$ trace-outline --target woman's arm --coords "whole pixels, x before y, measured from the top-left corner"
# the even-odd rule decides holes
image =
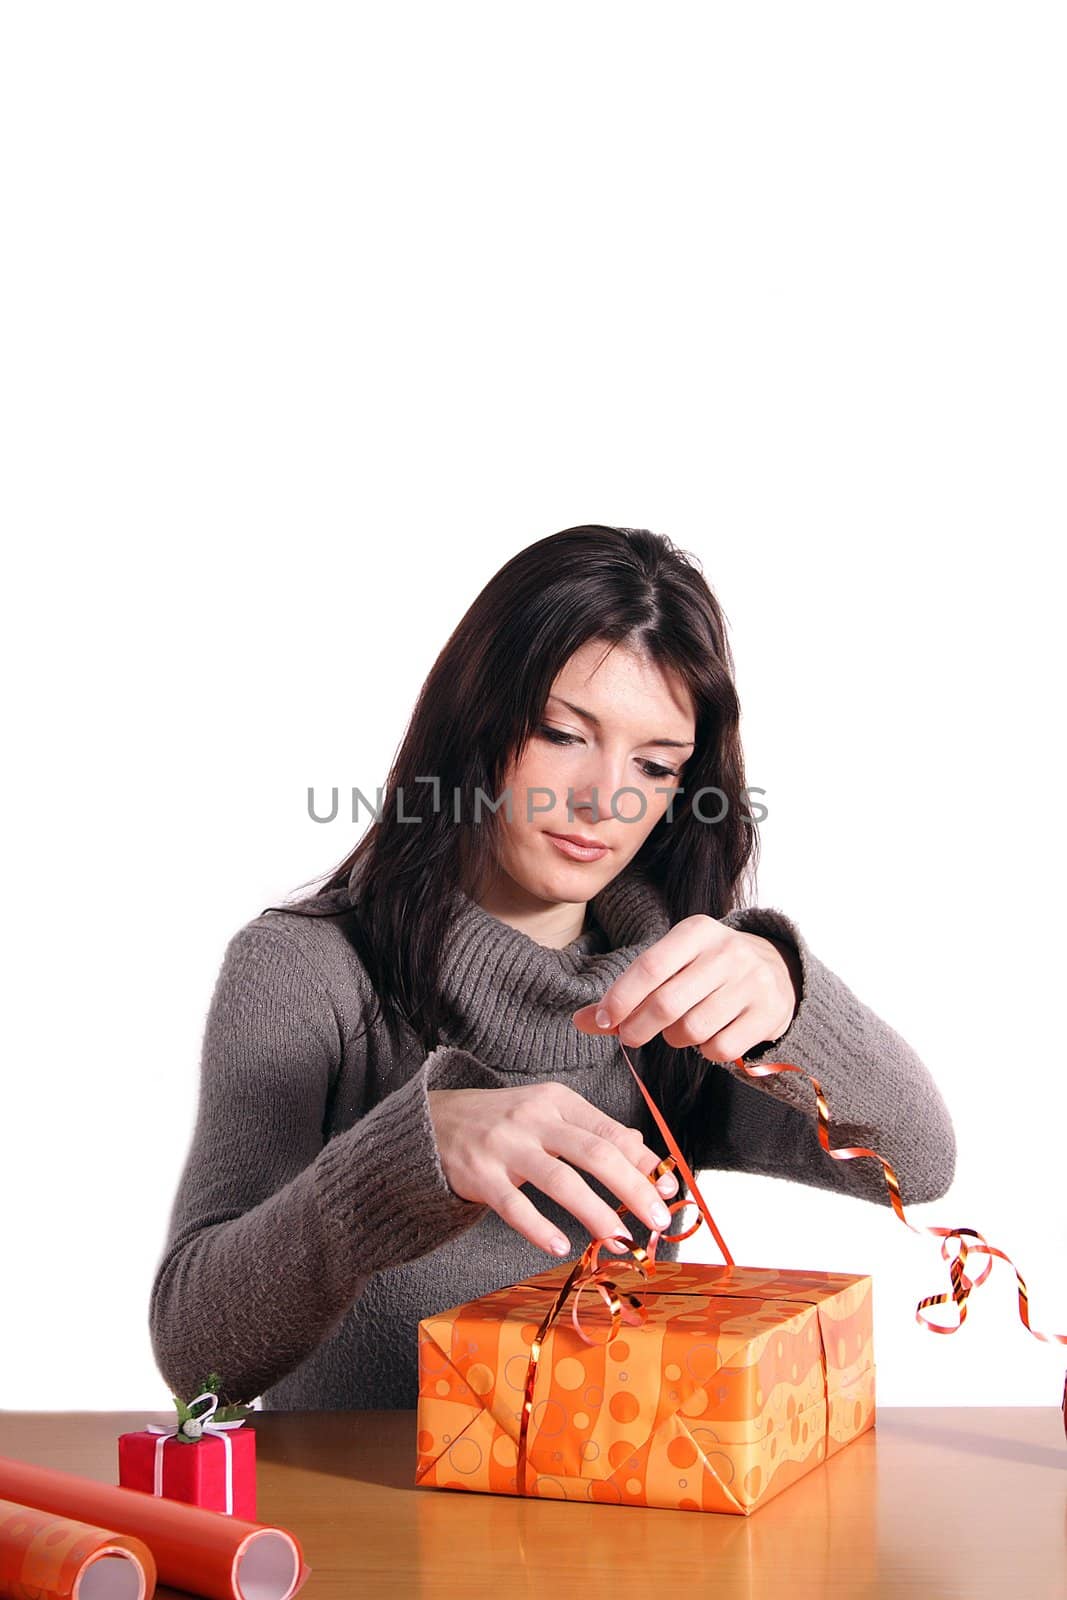
[[[819,1080],[829,1107],[831,1147],[864,1146],[877,1150],[896,1170],[903,1205],[938,1199],[948,1191],[955,1173],[956,1141],[949,1110],[930,1073],[909,1044],[863,1002],[813,954],[794,922],[778,909],[742,907],[719,920],[731,928],[780,941],[799,990],[794,1020],[778,1040],[757,1045],[742,1058],[745,1062],[780,1061],[795,1064]],[[835,1161],[818,1143],[816,1099],[809,1081],[795,1072],[748,1079],[734,1063],[712,1063],[688,1123],[699,1165],[783,1177],[889,1206],[889,1192],[881,1164],[867,1156]]]
[[[429,1089],[493,1086],[497,1078],[465,1051],[445,1046],[434,1051],[407,1082],[343,1132],[323,1144],[328,1099],[341,1059],[343,1029],[325,986],[301,950],[277,929],[248,924],[227,945],[209,1010],[202,1047],[199,1104],[194,1134],[171,1211],[167,1241],[155,1273],[149,1307],[150,1336],[159,1370],[176,1394],[193,1394],[210,1370],[223,1374],[222,1402],[251,1401],[304,1360],[332,1330],[360,1295],[371,1273],[418,1258],[473,1225],[488,1208],[458,1197],[448,1185],[439,1160],[427,1098]]]

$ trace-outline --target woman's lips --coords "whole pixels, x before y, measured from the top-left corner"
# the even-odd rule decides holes
[[[598,860],[608,853],[608,847],[604,845],[590,846],[582,846],[560,836],[549,833],[547,835],[561,852],[571,859],[590,862]]]

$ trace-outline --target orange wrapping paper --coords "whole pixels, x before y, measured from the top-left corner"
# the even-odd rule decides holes
[[[654,1288],[616,1262],[611,1269],[621,1291],[639,1287],[647,1319],[604,1342],[610,1319],[594,1295],[581,1320],[597,1342],[588,1345],[564,1316],[552,1323],[541,1349],[527,1441],[528,1493],[534,1496],[748,1515],[875,1424],[875,1369],[872,1332],[872,1281],[870,1276],[665,1261],[656,1264]],[[514,1495],[523,1394],[534,1336],[553,1298],[574,1268],[567,1263],[420,1322],[417,1485]]]
[[[416,1485],[747,1514],[875,1424],[871,1283],[869,1276],[737,1267],[673,1134],[623,1046],[623,1057],[670,1150],[648,1178],[677,1167],[693,1198],[669,1205],[671,1214],[695,1203],[698,1220],[681,1234],[652,1231],[647,1248],[631,1243],[630,1254],[645,1282],[620,1288],[621,1262],[598,1263],[606,1239],[594,1239],[577,1260],[419,1322]],[[939,1237],[950,1270],[951,1292],[922,1298],[915,1319],[930,1331],[949,1335],[964,1325],[969,1294],[987,1279],[995,1256],[1015,1269],[1021,1321],[1038,1340],[1067,1344],[1067,1334],[1048,1334],[1030,1327],[1026,1284],[1011,1259],[971,1228],[915,1228],[904,1216],[896,1171],[875,1149],[830,1146],[830,1109],[817,1079],[791,1063],[746,1064],[740,1057],[735,1064],[750,1077],[799,1072],[815,1091],[819,1143],[832,1159],[874,1158],[881,1164],[894,1213],[911,1231]],[[704,1221],[724,1256],[725,1266],[655,1261],[659,1237],[682,1241]],[[598,1293],[611,1318],[596,1335],[578,1314],[584,1291]],[[922,1316],[925,1308],[951,1302],[958,1312],[957,1324],[937,1324]],[[963,1268],[969,1252],[989,1257],[983,1271],[973,1281]],[[572,1327],[557,1319],[569,1299]],[[1060,1405],[1067,1433],[1067,1380]]]
[[[216,1600],[290,1600],[311,1575],[298,1540],[288,1531],[272,1526],[242,1521],[224,1513],[193,1506],[143,1491],[99,1482],[77,1475],[0,1456],[0,1498],[144,1540],[155,1560],[159,1582]]]
[[[156,1584],[156,1567],[150,1549],[139,1539],[7,1500],[0,1500],[0,1597],[4,1600],[151,1600]]]

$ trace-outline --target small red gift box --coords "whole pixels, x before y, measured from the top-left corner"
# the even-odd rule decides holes
[[[213,1431],[207,1428],[197,1442],[180,1442],[175,1430],[168,1432],[135,1431],[118,1436],[119,1486],[138,1489],[230,1515],[241,1520],[256,1521],[256,1466],[254,1429],[246,1424]]]

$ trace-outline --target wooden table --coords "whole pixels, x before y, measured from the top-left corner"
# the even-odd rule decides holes
[[[1067,1593],[1067,1442],[1058,1408],[890,1408],[879,1408],[875,1427],[749,1517],[534,1500],[414,1487],[415,1412],[256,1412],[249,1423],[257,1432],[259,1519],[285,1526],[299,1538],[313,1573],[301,1593],[308,1600],[483,1600],[569,1600],[576,1596],[644,1600],[655,1594],[714,1596],[727,1600],[901,1597],[1019,1600],[1063,1600]],[[153,1421],[171,1424],[173,1413],[0,1411],[0,1454],[117,1483],[117,1435]],[[162,1600],[179,1592],[160,1585]]]

